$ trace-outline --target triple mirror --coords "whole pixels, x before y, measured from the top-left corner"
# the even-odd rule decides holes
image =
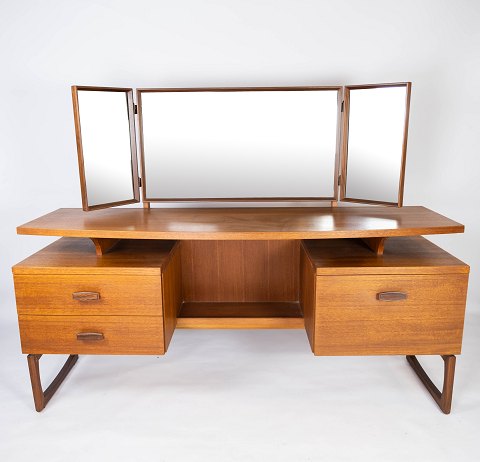
[[[336,200],[402,206],[411,83],[390,84],[353,86],[306,87],[159,89],[138,89],[134,105],[133,89],[73,86],[72,90],[83,207],[87,210],[139,202],[141,188],[143,202],[174,201],[261,201]],[[136,117],[140,152],[141,177],[137,165]]]

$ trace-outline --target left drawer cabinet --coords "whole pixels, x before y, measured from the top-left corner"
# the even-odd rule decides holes
[[[123,241],[110,253],[97,257],[92,243],[87,239],[62,238],[13,267],[22,351],[28,354],[164,354],[175,329],[177,315],[181,302],[179,245],[170,241]]]

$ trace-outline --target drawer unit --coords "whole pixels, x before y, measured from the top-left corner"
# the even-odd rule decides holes
[[[316,278],[316,294],[314,350],[315,354],[333,355],[420,354],[460,354],[461,348],[464,318],[467,275],[414,275],[320,276]]]
[[[159,316],[54,316],[20,315],[19,321],[22,349],[23,353],[54,354],[133,354],[156,355],[165,353],[163,326],[163,318]]]
[[[62,238],[33,255],[13,268],[22,351],[29,354],[162,354],[166,351],[176,326],[176,319],[181,303],[180,256],[179,245],[171,241],[121,241],[113,251],[100,257],[96,256],[93,244],[89,239]]]
[[[307,332],[313,352],[317,355],[370,355],[393,354],[411,355],[422,354],[460,354],[461,348],[469,267],[425,239],[416,238],[393,238],[387,241],[384,256],[376,256],[358,241],[347,240],[332,243],[328,250],[322,243],[304,242],[302,246],[301,264],[302,268],[302,304]]]
[[[87,275],[39,274],[31,275],[19,274],[14,277],[17,304],[17,310],[19,314],[60,315],[149,315],[162,316],[162,303],[161,276],[137,276],[116,274],[112,275]]]

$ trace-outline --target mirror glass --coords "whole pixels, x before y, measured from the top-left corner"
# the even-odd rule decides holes
[[[127,93],[122,91],[98,91],[78,90],[78,103],[86,193],[89,207],[126,201],[133,201],[135,197],[134,190],[130,128]]]
[[[349,95],[348,144],[346,172],[346,187],[345,198],[392,203],[398,203],[401,173],[403,165],[403,157],[407,101],[407,85],[366,88],[350,88]]]
[[[140,91],[144,165],[144,182],[147,200],[169,199],[268,198],[332,198],[334,194],[334,179],[337,138],[338,89],[329,90],[217,91]]]

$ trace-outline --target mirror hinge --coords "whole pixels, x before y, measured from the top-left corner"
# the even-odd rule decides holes
[[[134,110],[134,114],[138,114],[138,109],[137,104],[134,104],[133,106]]]
[[[340,185],[341,185],[341,175],[338,176],[338,180],[337,184]]]
[[[138,177],[138,186],[141,187],[142,187],[142,178]]]
[[[341,112],[344,112],[344,101],[342,101],[341,106]]]

